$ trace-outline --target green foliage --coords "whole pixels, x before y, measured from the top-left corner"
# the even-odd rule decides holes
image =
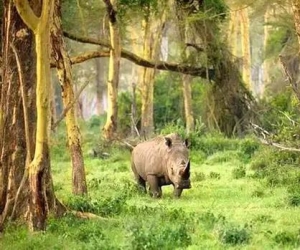
[[[154,120],[155,125],[158,130],[162,129],[167,124],[174,124],[183,126],[184,117],[183,102],[182,93],[180,85],[179,75],[175,74],[159,74],[155,81],[154,96],[154,104],[153,108]]]
[[[212,179],[220,179],[221,177],[220,173],[219,173],[212,171],[209,173],[209,177]]]
[[[128,239],[131,244],[129,249],[173,249],[179,247],[186,247],[191,244],[190,230],[189,226],[191,222],[189,217],[180,209],[167,209],[163,207],[156,207],[152,208],[148,207],[131,207],[130,212],[142,218],[139,219],[137,217],[135,221],[127,227],[127,235]],[[155,219],[149,220],[142,219],[147,215],[151,214]]]
[[[98,200],[89,198],[91,197],[79,196],[74,196],[69,198],[67,202],[68,207],[72,209],[77,211],[94,213],[103,216],[110,216],[120,214],[125,205],[126,200],[126,196],[117,196],[105,198],[97,199]]]
[[[293,30],[294,26],[293,21],[291,17],[291,15],[285,17],[279,22],[269,23],[266,25],[270,25],[277,28],[275,28],[271,29],[269,35],[267,42],[267,45],[265,49],[265,58],[270,58],[277,57],[287,45],[291,45],[291,39],[294,35],[293,36],[294,31]]]
[[[215,215],[210,211],[208,211],[204,213],[199,217],[199,222],[203,224],[205,228],[210,230],[214,228],[218,223],[223,224],[227,221],[226,220],[224,216],[219,214],[220,215]]]
[[[246,167],[244,166],[240,166],[235,168],[232,170],[232,176],[234,179],[238,179],[243,178],[246,176]]]
[[[290,206],[300,206],[300,176],[299,174],[294,177],[294,178],[290,180],[289,185],[287,191],[288,191],[287,202]]]
[[[220,241],[226,244],[234,245],[247,244],[248,244],[251,238],[251,234],[249,229],[247,226],[239,227],[231,225],[226,225],[223,229],[219,230],[219,237]]]
[[[206,178],[205,174],[202,172],[196,172],[193,176],[193,173],[191,178],[194,183],[195,180],[195,182],[199,181],[197,182],[202,181],[204,181]]]
[[[122,134],[123,136],[127,136],[129,135],[131,131],[132,117],[132,93],[128,92],[121,92],[118,97],[118,132]],[[140,117],[141,107],[141,101],[139,95],[137,95],[136,98],[136,112],[137,112],[134,118],[134,119],[138,119],[137,123]]]
[[[283,231],[275,234],[274,238],[273,238],[276,243],[282,245],[290,245],[296,247],[298,246],[300,242],[299,241],[299,232],[298,234],[287,231]]]

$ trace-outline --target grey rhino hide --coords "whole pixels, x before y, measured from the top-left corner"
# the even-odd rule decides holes
[[[149,185],[150,194],[154,197],[161,197],[162,193],[161,186],[173,184],[174,188],[174,197],[180,197],[183,189],[191,188],[190,179],[190,169],[189,152],[187,140],[183,140],[177,133],[173,133],[165,136],[160,136],[148,141],[142,142],[135,147],[132,152],[131,167],[138,185],[146,192],[146,181]]]

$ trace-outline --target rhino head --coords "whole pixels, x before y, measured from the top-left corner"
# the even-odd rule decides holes
[[[174,138],[165,137],[165,143],[167,147],[167,168],[168,176],[174,186],[175,190],[181,190],[180,192],[181,194],[182,189],[187,189],[191,188],[190,177],[190,168],[189,151],[188,147],[189,147],[188,141],[184,140],[178,139],[178,136]]]

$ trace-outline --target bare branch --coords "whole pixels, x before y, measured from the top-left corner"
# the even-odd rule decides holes
[[[169,63],[162,61],[158,61],[156,62],[147,60],[127,50],[123,49],[121,51],[121,57],[126,59],[140,66],[151,68],[155,68],[161,70],[165,70],[182,73],[200,77],[206,79],[207,79],[206,71],[207,71],[206,67],[194,67],[189,65],[181,64]],[[108,42],[92,38],[79,37],[73,34],[67,33],[69,32],[64,32],[64,36],[75,41],[83,43],[88,43],[105,47],[112,48]],[[210,78],[212,80],[214,73],[214,69],[208,69]],[[85,57],[89,59],[97,57],[97,52],[92,52],[93,57]],[[101,55],[106,55],[98,52],[100,56]],[[75,58],[72,59],[75,60]]]
[[[268,145],[273,146],[280,149],[285,151],[300,152],[300,149],[296,148],[287,147],[280,144],[265,140],[266,139],[258,138],[262,143]]]
[[[57,121],[53,124],[51,128],[52,130],[53,131],[65,117],[67,113],[73,106],[77,101],[78,100],[80,95],[85,88],[89,83],[89,81],[87,81],[79,90],[74,99],[73,102],[69,103],[63,111]]]

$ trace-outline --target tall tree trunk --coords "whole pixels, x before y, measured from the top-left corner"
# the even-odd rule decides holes
[[[294,20],[295,24],[296,32],[298,39],[299,47],[300,49],[300,2],[297,0],[292,0],[292,7],[294,16]]]
[[[53,0],[47,0],[43,1],[41,15],[38,17],[34,12],[27,1],[15,0],[15,3],[19,14],[28,27],[34,31],[35,39],[35,45],[37,61],[36,70],[37,83],[36,86],[36,101],[37,115],[36,136],[34,157],[29,166],[29,226],[31,230],[45,230],[46,224],[46,220],[49,210],[56,209],[58,208],[54,194],[50,168],[50,162],[48,140],[49,107],[50,69],[50,51],[50,24],[53,11]]]
[[[248,9],[244,8],[240,10],[241,26],[241,31],[242,47],[243,65],[242,70],[242,74],[243,80],[247,89],[251,91],[252,90],[251,75],[251,61],[250,44],[250,40],[249,21]]]
[[[192,106],[192,89],[191,84],[192,78],[190,75],[182,74],[182,88],[184,104],[185,118],[186,128],[186,132],[189,133],[194,131],[195,124],[194,123],[194,118]],[[189,31],[189,25],[186,20],[183,19],[183,14],[181,10],[177,8],[176,10],[178,18],[178,23],[180,38],[181,41],[184,49],[182,53],[182,62],[187,63],[189,56],[189,52],[187,44],[190,42],[191,36],[191,35]]]
[[[83,156],[81,146],[81,139],[80,130],[76,119],[74,101],[74,93],[73,89],[72,78],[71,65],[69,57],[67,53],[65,44],[63,40],[63,37],[61,25],[61,11],[60,13],[61,1],[59,0],[55,0],[53,16],[53,24],[51,30],[51,40],[54,58],[55,58],[58,76],[61,85],[62,93],[62,97],[65,109],[71,105],[71,107],[66,114],[66,122],[68,141],[68,145],[71,157],[72,163],[72,190],[74,194],[79,195],[83,195],[87,193],[87,189]]]
[[[142,106],[141,111],[141,133],[145,138],[150,137],[154,132],[153,107],[154,84],[156,69],[144,68],[140,71],[141,73],[140,79],[141,99]],[[165,20],[165,15],[164,10],[160,18],[156,17],[158,21],[154,21],[154,16],[152,16],[150,12],[144,18],[142,27],[144,31],[143,52],[143,56],[142,57],[148,60],[156,61],[159,59],[159,55],[162,37],[162,32]]]
[[[104,79],[103,75],[104,73],[103,64],[103,60],[97,58],[96,60],[95,58],[96,73],[96,77],[95,86],[96,90],[97,114],[99,115],[103,115],[104,113],[103,97],[104,89],[104,83],[103,85]]]
[[[263,80],[260,97],[262,97],[264,93],[265,88],[270,82],[270,76],[269,72],[271,67],[270,65],[271,63],[269,59],[264,55],[265,58],[264,59],[262,67],[263,69]],[[268,7],[265,12],[264,17],[264,42],[263,44],[264,48],[264,52],[266,52],[267,45],[270,34],[270,27],[268,24],[270,21],[270,7]]]
[[[4,222],[8,219],[22,218],[26,213],[28,205],[28,179],[22,176],[29,177],[25,173],[25,165],[29,163],[34,152],[34,138],[36,121],[35,102],[35,66],[34,41],[32,32],[28,29],[19,16],[11,1],[7,0],[4,3],[2,38],[2,79],[0,98],[0,118],[1,122],[0,131],[0,226],[2,230]],[[25,133],[25,118],[28,127]],[[24,180],[23,188],[20,188],[23,178]],[[17,62],[16,55],[20,63],[17,67]],[[18,197],[16,195],[20,189]],[[26,111],[31,110],[31,112]]]
[[[227,35],[228,38],[227,39],[228,44],[230,44],[230,48],[231,52],[234,56],[237,56],[237,51],[238,31],[240,23],[237,19],[237,12],[238,11],[234,10],[230,12],[229,25],[229,27]]]
[[[108,103],[107,118],[106,123],[103,129],[104,135],[105,140],[112,140],[117,129],[118,104],[117,101],[118,90],[119,74],[120,67],[121,49],[119,29],[116,17],[115,5],[115,1],[103,0],[106,5],[107,12],[109,19],[109,25],[111,45],[109,64],[109,71],[107,84],[108,96]]]

